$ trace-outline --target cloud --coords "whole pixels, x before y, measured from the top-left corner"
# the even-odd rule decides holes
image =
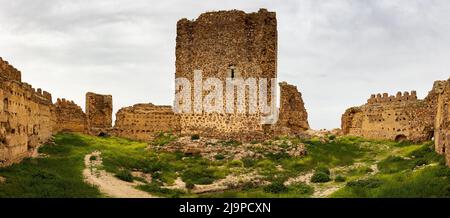
[[[190,0],[152,2],[143,0],[127,1],[98,0],[86,1],[51,0],[13,1],[0,0],[0,56],[9,61],[23,72],[23,80],[49,91],[55,96],[74,100],[84,106],[84,93],[88,91],[112,94],[115,110],[140,102],[152,102],[158,104],[171,104],[173,99],[173,84],[175,68],[175,51],[176,21],[182,18],[195,19],[201,12],[217,10],[238,9],[250,12],[263,8],[277,12],[279,37],[278,78],[297,85],[302,92],[313,128],[332,128],[340,126],[340,117],[346,108],[362,104],[372,93],[405,91],[415,89],[421,97],[425,96],[435,80],[448,78],[450,48],[450,2],[443,0],[428,1],[412,0],[344,0],[326,1],[322,0],[282,1],[242,1],[210,0],[206,1]]]

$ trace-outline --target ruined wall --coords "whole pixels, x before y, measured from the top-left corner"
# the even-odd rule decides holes
[[[8,80],[19,81],[20,83],[21,79],[21,72],[14,67],[7,62],[9,61],[4,61],[0,56],[0,75],[6,79]]]
[[[176,133],[180,130],[179,121],[179,116],[174,113],[171,106],[157,106],[150,103],[148,104],[137,104],[133,106],[122,108],[116,113],[116,117],[114,129],[114,134],[118,136],[135,140],[148,141],[154,137],[156,133],[163,132],[171,132]]]
[[[416,91],[412,91],[410,95],[409,91],[404,93],[399,92],[396,96],[390,96],[386,93],[382,94],[372,95],[365,105],[358,107],[352,107],[345,112],[342,117],[342,128],[343,134],[355,135],[373,139],[379,139],[419,141],[430,140],[433,136],[433,129],[435,112],[434,99],[430,96],[423,100],[417,99]]]
[[[438,92],[436,112],[435,127],[435,146],[436,152],[445,156],[446,160],[448,166],[450,166],[450,103],[449,105],[450,99],[450,79],[446,81],[439,81],[435,84],[435,88]]]
[[[176,78],[186,78],[194,85],[194,70],[202,70],[203,80],[210,77],[214,77],[224,81],[228,78],[240,78],[245,80],[250,77],[257,78],[269,78],[268,91],[272,85],[269,79],[277,77],[277,25],[275,13],[262,9],[255,13],[246,14],[245,12],[236,10],[228,11],[210,12],[202,14],[194,21],[186,19],[179,20],[177,24],[176,55]],[[181,114],[180,121],[182,134],[191,134],[196,133],[216,137],[226,136],[224,137],[243,136],[256,137],[262,135],[263,127],[261,120],[261,114],[211,113],[191,114]],[[194,103],[194,88],[191,86],[191,98]],[[249,97],[247,93],[246,98],[247,108]],[[207,95],[207,91],[201,93],[203,97]],[[224,96],[224,112],[225,110],[226,100]],[[272,100],[269,95],[269,105]]]
[[[81,133],[86,132],[87,125],[87,121],[85,113],[82,110],[80,106],[76,105],[73,101],[69,101],[63,98],[62,100],[58,98],[55,104],[56,121],[55,131],[60,132],[62,131],[79,132]]]
[[[88,92],[86,95],[86,111],[85,109],[87,120],[87,124],[89,128],[89,132],[96,135],[98,133],[106,130],[112,128],[112,111],[113,107],[112,100],[112,95],[104,95]]]
[[[280,103],[279,116],[277,124],[278,134],[294,134],[299,133],[305,131],[309,129],[308,119],[308,115],[303,102],[302,95],[297,89],[297,87],[284,82],[279,83],[280,89]]]
[[[36,153],[38,146],[50,139],[53,133],[56,120],[55,109],[52,100],[51,94],[40,89],[35,90],[28,84],[21,81],[21,73],[6,62],[0,59],[0,152],[0,166],[4,166],[21,160],[26,157],[30,157]]]

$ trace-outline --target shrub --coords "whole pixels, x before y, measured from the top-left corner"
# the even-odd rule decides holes
[[[328,139],[331,140],[335,140],[336,139],[336,135],[332,134],[330,134],[329,136],[328,134]]]
[[[316,172],[321,172],[329,176],[330,175],[330,171],[329,168],[328,168],[324,166],[319,166],[316,170]]]
[[[241,159],[244,165],[244,167],[249,168],[249,167],[253,167],[256,163],[257,161],[253,158],[246,157]]]
[[[295,184],[288,187],[288,189],[296,193],[297,194],[301,194],[299,195],[305,196],[312,195],[314,192],[314,188],[304,183],[297,183],[299,184]]]
[[[415,161],[415,166],[421,166],[429,164],[428,163],[428,161],[424,159],[419,159]]]
[[[191,140],[199,140],[200,138],[201,137],[197,134],[195,134],[191,136]]]
[[[244,167],[244,163],[240,160],[233,160],[228,163],[228,167],[232,168],[235,167]]]
[[[369,178],[371,179],[361,180],[360,180],[348,182],[346,186],[356,188],[375,188],[380,187],[383,183],[383,181],[379,179]]]
[[[264,191],[267,193],[274,193],[274,194],[287,192],[288,190],[288,188],[282,183],[284,182],[276,181],[271,184],[264,187]]]
[[[217,160],[221,160],[225,159],[225,156],[222,154],[217,154],[213,157]]]
[[[133,176],[132,176],[130,171],[128,170],[123,170],[119,171],[115,176],[121,180],[128,182],[133,182]]]
[[[193,184],[193,183],[188,181],[188,182],[185,183],[185,187],[189,190],[191,190],[195,188],[195,184]]]
[[[336,182],[345,182],[346,181],[346,177],[345,177],[341,175],[337,175],[334,180]]]
[[[317,172],[317,170],[311,178],[311,182],[316,183],[325,183],[330,181],[331,180],[328,174],[327,174],[323,172]]]
[[[170,133],[166,133],[160,132],[155,138],[152,142],[153,145],[158,146],[163,146],[171,142],[176,140],[177,137],[174,135]]]
[[[204,168],[204,166],[197,166],[195,167],[190,167],[188,168],[182,173],[181,178],[187,183],[189,182],[195,184],[209,184],[213,183],[216,179],[219,179],[219,175],[218,177],[215,170],[210,168]]]

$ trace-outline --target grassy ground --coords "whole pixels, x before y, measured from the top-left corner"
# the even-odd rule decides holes
[[[307,145],[308,156],[293,158],[283,153],[265,154],[266,158],[255,159],[229,160],[219,156],[214,160],[208,160],[198,156],[185,156],[180,153],[171,153],[157,152],[147,149],[147,144],[114,137],[101,138],[77,134],[64,133],[55,136],[55,145],[44,145],[39,151],[50,156],[45,158],[30,159],[6,168],[0,168],[0,176],[6,177],[6,182],[0,185],[0,197],[102,197],[97,188],[83,183],[82,172],[84,166],[83,159],[85,155],[97,150],[101,151],[104,169],[115,174],[118,178],[129,181],[138,180],[144,184],[137,188],[159,196],[166,197],[307,197],[316,196],[318,192],[334,189],[330,197],[450,197],[450,170],[443,165],[443,158],[433,152],[431,143],[418,144],[398,143],[386,141],[375,141],[354,137],[331,138],[325,142],[318,139],[301,141]],[[238,188],[218,193],[196,194],[179,190],[171,190],[163,188],[164,184],[172,185],[178,176],[190,187],[194,185],[210,184],[229,175],[242,175],[256,171],[268,184],[260,187],[250,183]],[[314,174],[317,183],[307,181],[284,185],[287,180],[308,173]],[[148,183],[131,175],[132,170],[152,174],[152,182]],[[162,134],[154,141],[154,145],[163,146],[177,137]],[[279,138],[278,141],[300,143],[301,139],[291,138]],[[230,143],[218,143],[216,146],[240,146]],[[264,142],[264,146],[274,146],[272,141]]]

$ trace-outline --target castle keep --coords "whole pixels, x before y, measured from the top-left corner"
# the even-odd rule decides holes
[[[194,85],[194,70],[202,70],[203,81],[212,77],[217,78],[224,82],[228,78],[232,79],[239,78],[245,80],[249,78],[266,78],[271,79],[277,77],[277,37],[276,16],[274,12],[269,12],[263,8],[259,12],[247,14],[238,10],[203,13],[194,21],[183,19],[177,22],[176,55],[176,78],[186,78]],[[180,113],[181,134],[198,134],[219,137],[223,135],[257,136],[263,134],[263,126],[261,122],[261,114],[239,113],[235,112],[227,113],[207,113],[203,111],[199,113],[194,112],[194,108],[192,108],[193,113]],[[250,95],[246,92],[245,103],[248,109]],[[192,102],[194,102],[195,91],[192,87]],[[208,90],[199,94],[204,97],[208,94]],[[269,80],[267,86],[269,91],[272,84]],[[272,100],[268,98],[269,106]],[[227,102],[224,96],[223,103]]]
[[[286,127],[283,132],[291,132],[303,131],[308,128],[306,111],[301,96],[295,89],[295,95],[283,92],[291,92],[290,88],[282,88],[281,92],[287,105],[283,103],[281,114],[283,120],[278,124],[267,122],[277,114],[277,109],[268,114],[260,111],[253,113],[249,113],[250,103],[258,101],[258,106],[261,106],[261,88],[265,88],[267,92],[266,101],[268,106],[275,104],[276,100],[271,92],[276,89],[276,80],[270,80],[277,78],[277,25],[275,13],[261,8],[257,13],[248,13],[236,10],[228,11],[210,12],[202,14],[194,21],[182,19],[177,22],[176,57],[176,79],[186,79],[196,87],[190,87],[189,93],[191,97],[190,101],[180,103],[182,109],[186,103],[191,103],[189,113],[180,113],[180,127],[182,135],[197,134],[213,137],[224,138],[238,138],[242,140],[249,140],[267,137],[275,132],[280,132],[280,128]],[[227,104],[235,106],[238,99],[228,99],[224,96],[219,110],[224,112],[205,112],[194,96],[199,94],[202,100],[208,99],[210,94],[218,88],[197,91],[198,86],[206,85],[209,78],[216,78],[220,80],[221,86],[225,87],[230,80],[233,84],[232,89],[235,96],[242,95],[245,100],[245,113],[236,108],[231,111],[227,111]],[[259,88],[254,92],[245,91],[252,79],[266,79],[267,83],[259,84]],[[196,84],[195,80],[197,73],[201,73],[200,84]],[[182,92],[181,87],[176,87],[176,93]],[[286,99],[288,95],[296,100]],[[301,116],[293,118],[294,114]],[[294,105],[293,101],[299,103]]]

